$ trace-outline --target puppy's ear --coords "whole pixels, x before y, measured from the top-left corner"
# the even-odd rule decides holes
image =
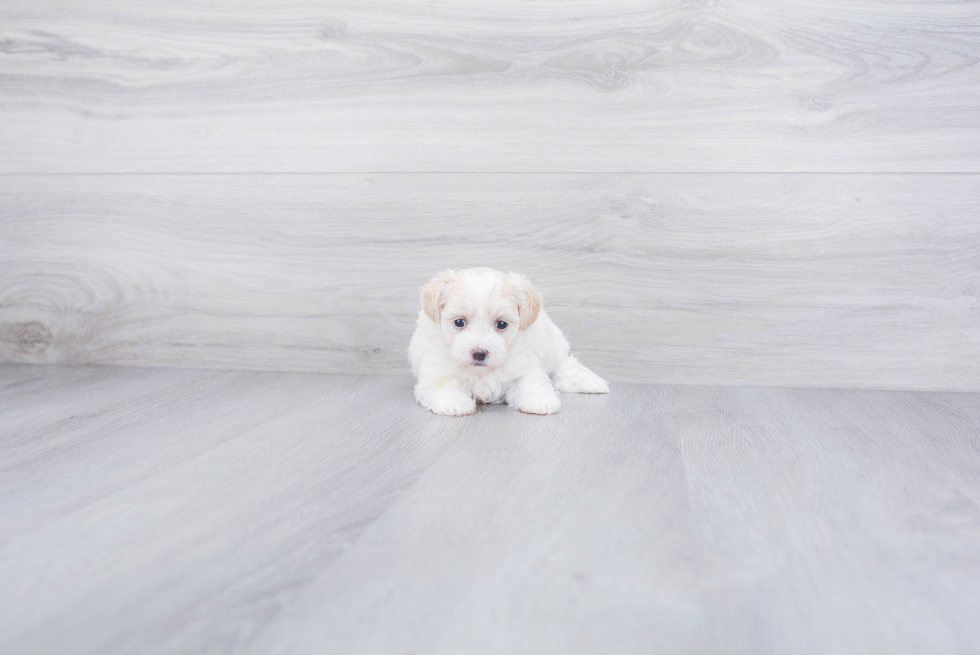
[[[423,310],[428,317],[435,323],[439,324],[442,310],[445,304],[444,291],[446,284],[451,281],[455,271],[448,269],[421,288],[420,298]]]
[[[518,302],[518,312],[520,321],[519,326],[520,331],[526,330],[529,327],[536,321],[542,306],[543,300],[542,295],[538,293],[524,276],[516,274],[509,274],[513,280],[517,288]]]

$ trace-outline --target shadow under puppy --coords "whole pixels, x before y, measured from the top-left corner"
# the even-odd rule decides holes
[[[447,269],[421,289],[422,308],[409,348],[409,359],[416,379],[415,396],[419,403],[439,415],[467,415],[475,412],[477,402],[486,403],[505,402],[523,412],[537,414],[551,414],[558,411],[560,404],[558,392],[609,393],[608,384],[571,355],[568,341],[542,308],[542,298],[524,276],[482,267],[456,271]]]

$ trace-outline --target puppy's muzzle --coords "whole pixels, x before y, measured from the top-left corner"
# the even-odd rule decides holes
[[[487,351],[478,349],[471,351],[472,359],[476,362],[484,362],[487,356]]]

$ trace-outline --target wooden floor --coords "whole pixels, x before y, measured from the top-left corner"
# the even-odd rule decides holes
[[[0,653],[40,653],[965,653],[980,650],[980,394],[641,385],[617,385],[610,396],[565,395],[557,417],[524,416],[504,406],[489,406],[464,419],[437,418],[412,403],[410,378],[286,373],[7,365],[0,375]]]

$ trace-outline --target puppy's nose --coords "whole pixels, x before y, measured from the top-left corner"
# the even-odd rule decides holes
[[[472,358],[476,361],[481,362],[485,360],[487,353],[485,350],[474,350],[471,352]]]

